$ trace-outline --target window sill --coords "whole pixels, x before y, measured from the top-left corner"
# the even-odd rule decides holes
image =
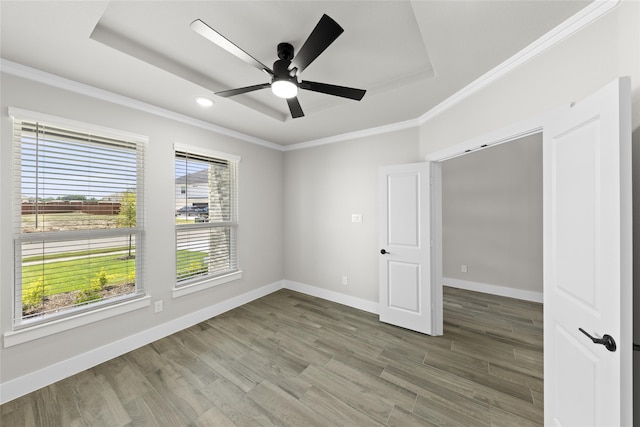
[[[144,296],[82,313],[73,316],[60,318],[46,323],[40,323],[36,325],[4,333],[4,348],[10,347],[24,343],[78,327],[150,306],[151,296]]]
[[[177,298],[207,289],[226,283],[240,279],[242,276],[242,271],[237,271],[213,278],[206,279],[193,283],[173,288],[173,298]]]

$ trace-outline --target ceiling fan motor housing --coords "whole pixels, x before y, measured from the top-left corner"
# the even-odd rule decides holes
[[[291,61],[294,57],[294,49],[292,45],[288,43],[279,43],[277,47],[277,52],[278,58],[285,60]]]
[[[274,75],[273,77],[273,81],[280,80],[289,80],[293,82],[297,82],[294,70],[290,71],[288,68],[291,61],[281,59],[274,62],[273,67],[273,71]]]
[[[294,50],[292,45],[288,43],[280,43],[277,48],[277,52],[280,59],[274,62],[273,67],[273,81],[287,80],[297,85],[295,70],[290,70],[288,69],[294,56]]]

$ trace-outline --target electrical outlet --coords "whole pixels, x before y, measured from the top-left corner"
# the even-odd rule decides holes
[[[342,276],[342,284],[344,285],[348,285],[348,276]]]
[[[352,222],[355,223],[362,223],[363,221],[362,214],[352,214]]]
[[[159,301],[155,301],[154,305],[154,309],[155,313],[161,312],[163,309],[163,301],[161,300],[157,300]]]
[[[461,265],[461,272],[466,273],[468,269],[467,266],[468,265]]]

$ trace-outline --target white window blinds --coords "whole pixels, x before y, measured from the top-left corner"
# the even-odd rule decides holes
[[[215,277],[238,271],[237,252],[238,206],[238,158],[229,155],[192,150],[186,147],[176,146],[175,157],[176,240],[176,279],[178,286],[207,278]]]
[[[14,161],[13,174],[15,307],[14,324],[20,326],[92,308],[142,294],[142,280],[141,245],[143,237],[143,170],[145,141],[141,136],[124,137],[117,133],[111,134],[103,128],[91,133],[91,126],[62,119],[63,126],[55,123],[56,119],[45,115],[45,122],[32,117],[34,113],[21,117],[23,111],[9,110],[14,119]]]

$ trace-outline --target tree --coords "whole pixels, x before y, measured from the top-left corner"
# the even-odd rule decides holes
[[[136,226],[136,193],[132,190],[128,190],[123,193],[120,203],[120,208],[117,221],[119,227],[128,228],[132,228]],[[130,233],[129,238],[129,243],[127,259],[133,258],[132,253],[132,236]]]

